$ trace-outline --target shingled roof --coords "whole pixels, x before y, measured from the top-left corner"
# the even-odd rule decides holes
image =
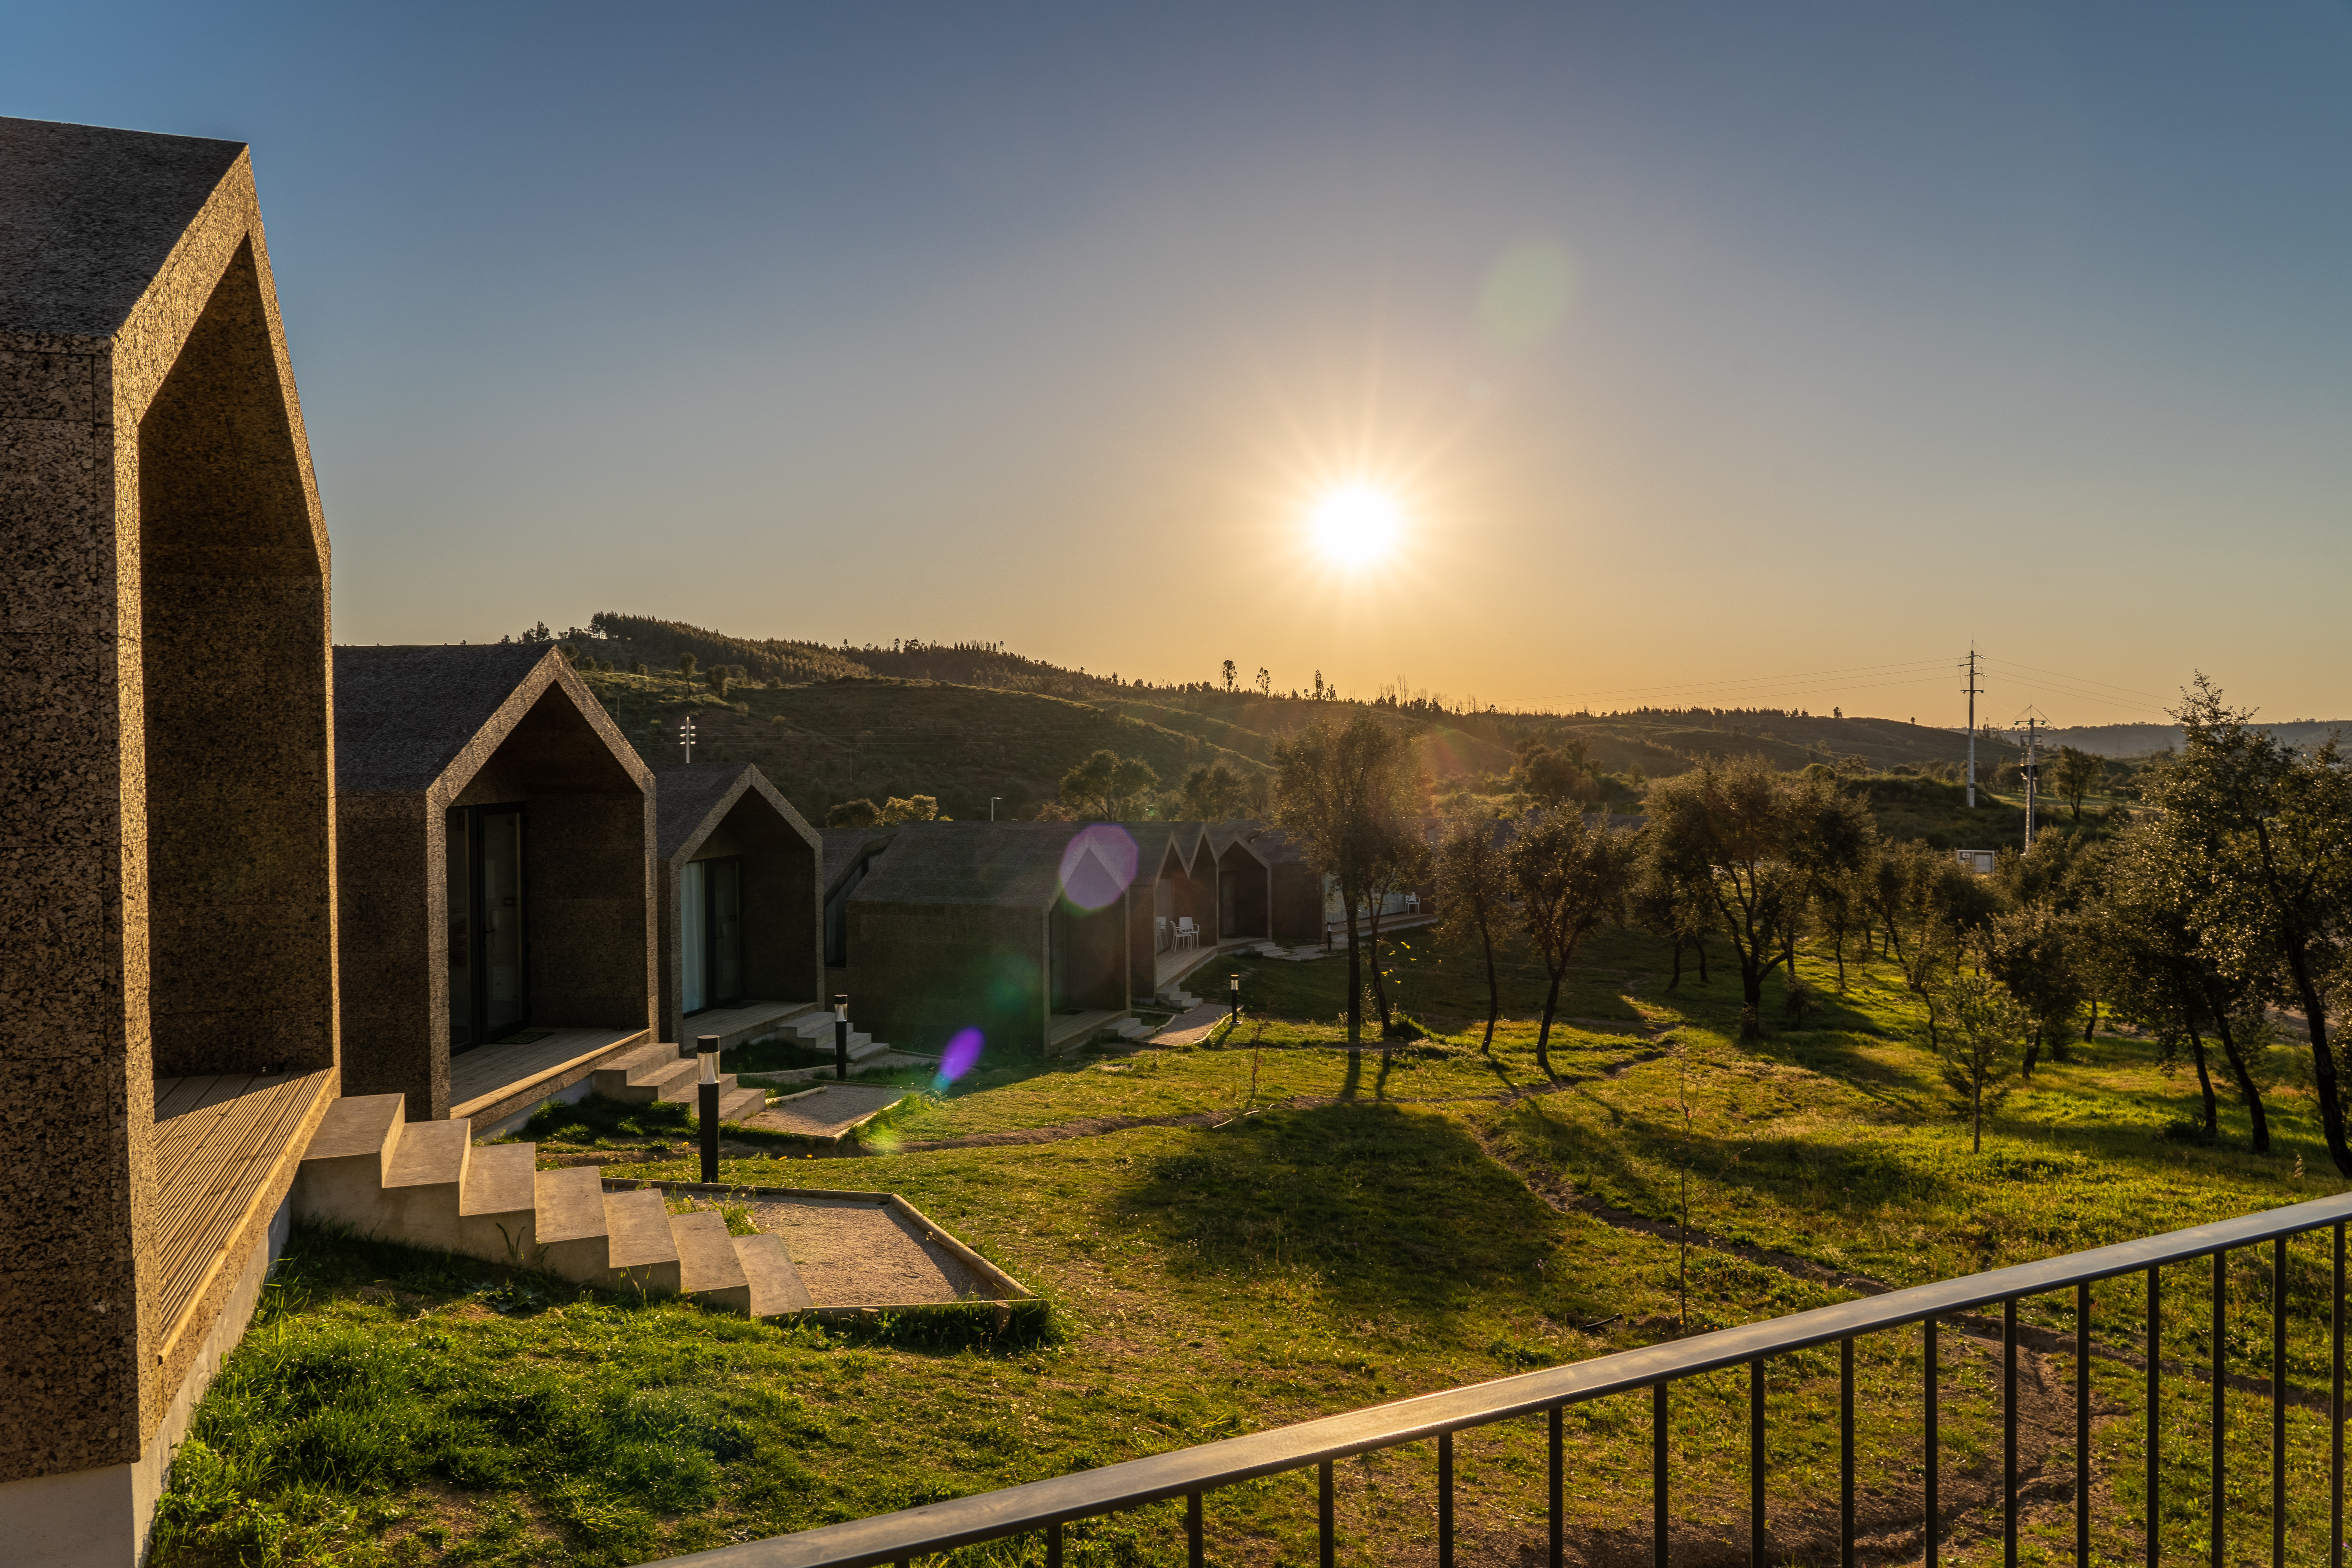
[[[122,326],[219,184],[247,150],[240,142],[0,117],[0,331],[105,339]]]
[[[412,791],[427,789],[488,724],[541,662],[562,658],[555,649],[530,644],[400,647],[343,647],[333,649],[337,787],[349,791]]]

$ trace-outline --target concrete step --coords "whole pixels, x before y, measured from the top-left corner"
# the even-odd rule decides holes
[[[606,1216],[599,1169],[592,1165],[534,1173],[535,1207],[535,1241],[541,1268],[562,1279],[583,1284],[603,1284],[609,1275]]]
[[[720,1121],[740,1121],[765,1110],[767,1103],[767,1090],[761,1088],[722,1087],[719,1108]],[[699,1102],[698,1098],[686,1101],[691,1119],[699,1121]],[[731,1082],[732,1075],[723,1075],[722,1086]]]
[[[608,1275],[604,1283],[612,1289],[637,1288],[652,1294],[677,1294],[680,1289],[679,1252],[660,1191],[641,1189],[604,1194],[608,1252]]]
[[[667,1215],[678,1257],[680,1289],[709,1305],[749,1314],[751,1303],[749,1282],[722,1215],[713,1210],[700,1210]]]
[[[815,1305],[778,1236],[761,1234],[730,1237],[748,1283],[748,1314],[755,1318],[767,1317],[806,1309]]]
[[[698,1064],[691,1058],[681,1059],[672,1056],[661,1064],[645,1068],[633,1075],[635,1080],[618,1087],[608,1097],[625,1103],[650,1104],[677,1097],[671,1092],[677,1084],[691,1084],[698,1070]]]
[[[629,1051],[597,1068],[592,1076],[593,1091],[611,1099],[625,1099],[628,1089],[673,1066],[677,1059],[676,1047],[666,1044],[647,1044]]]
[[[502,1253],[517,1267],[529,1266],[536,1245],[536,1145],[530,1143],[490,1144],[471,1150],[458,1203],[459,1251],[478,1257]]]
[[[690,1109],[698,1103],[699,1073],[698,1063],[689,1061],[687,1065],[690,1069],[683,1079],[673,1081],[666,1079],[660,1093],[662,1101],[687,1104]],[[726,1093],[737,1087],[737,1077],[730,1072],[718,1075],[722,1100]]]
[[[338,1099],[328,1107],[304,1153],[291,1193],[295,1215],[309,1223],[352,1226],[363,1232],[373,1227],[382,1194],[384,1173],[405,1124],[404,1095],[388,1094]]]

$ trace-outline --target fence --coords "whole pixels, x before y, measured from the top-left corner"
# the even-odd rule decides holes
[[[1761,1568],[1767,1559],[1766,1393],[1770,1358],[1834,1343],[1840,1350],[1840,1557],[1846,1568],[1855,1562],[1854,1341],[1920,1324],[1924,1338],[1924,1557],[1927,1568],[1938,1563],[1938,1321],[1997,1305],[2001,1314],[2004,1563],[2018,1563],[2018,1303],[2069,1289],[2074,1293],[2074,1554],[2080,1568],[2091,1564],[2092,1285],[2133,1274],[2146,1274],[2147,1563],[2156,1568],[2159,1553],[2158,1418],[2163,1396],[2159,1270],[2167,1265],[2211,1259],[2211,1563],[2223,1563],[2227,1260],[2233,1251],[2269,1244],[2271,1290],[2270,1563],[2286,1562],[2287,1244],[2294,1237],[2332,1230],[2328,1418],[2329,1566],[2343,1568],[2346,1224],[2352,1219],[2352,1195],[2336,1195],[2229,1221],[1906,1289],[1035,1482],[672,1560],[703,1568],[861,1568],[1029,1532],[1045,1532],[1048,1568],[1060,1568],[1066,1523],[1182,1497],[1189,1562],[1202,1564],[1205,1497],[1218,1487],[1318,1466],[1320,1563],[1335,1563],[1334,1460],[1436,1438],[1437,1563],[1453,1568],[1454,1554],[1454,1434],[1520,1416],[1549,1417],[1549,1563],[1559,1568],[1565,1549],[1563,1413],[1568,1406],[1617,1394],[1651,1391],[1654,1552],[1659,1568],[1670,1563],[1668,1418],[1671,1384],[1706,1373],[1748,1368],[1750,1562]]]

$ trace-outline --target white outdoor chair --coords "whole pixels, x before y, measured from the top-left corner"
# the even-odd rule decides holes
[[[1176,938],[1178,947],[1197,946],[1200,933],[1199,930],[1192,917],[1177,917]]]
[[[1404,913],[1419,913],[1421,907],[1421,901],[1419,896],[1413,893],[1409,893],[1405,896]]]

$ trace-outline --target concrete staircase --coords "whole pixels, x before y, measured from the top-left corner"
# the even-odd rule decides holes
[[[593,1092],[628,1104],[679,1103],[685,1106],[690,1117],[699,1120],[698,1062],[692,1054],[681,1056],[678,1045],[656,1043],[629,1051],[599,1067],[592,1078]],[[740,1087],[735,1074],[719,1074],[721,1121],[740,1121],[765,1109],[767,1100],[764,1089]]]
[[[310,1223],[345,1226],[379,1239],[528,1268],[591,1287],[689,1296],[710,1307],[762,1318],[807,1309],[813,1301],[778,1237],[770,1235],[730,1236],[722,1215],[708,1210],[671,1215],[659,1190],[605,1193],[594,1166],[538,1172],[533,1143],[474,1146],[467,1120],[406,1123],[404,1097],[395,1094],[340,1099],[330,1106],[304,1156],[290,1194],[295,1215]]]
[[[834,1043],[834,1016],[828,1007],[820,1009],[783,1022],[776,1031],[777,1038],[797,1038],[806,1047],[830,1053]],[[888,1052],[890,1046],[856,1029],[854,1023],[848,1037],[848,1053],[852,1064]]]

